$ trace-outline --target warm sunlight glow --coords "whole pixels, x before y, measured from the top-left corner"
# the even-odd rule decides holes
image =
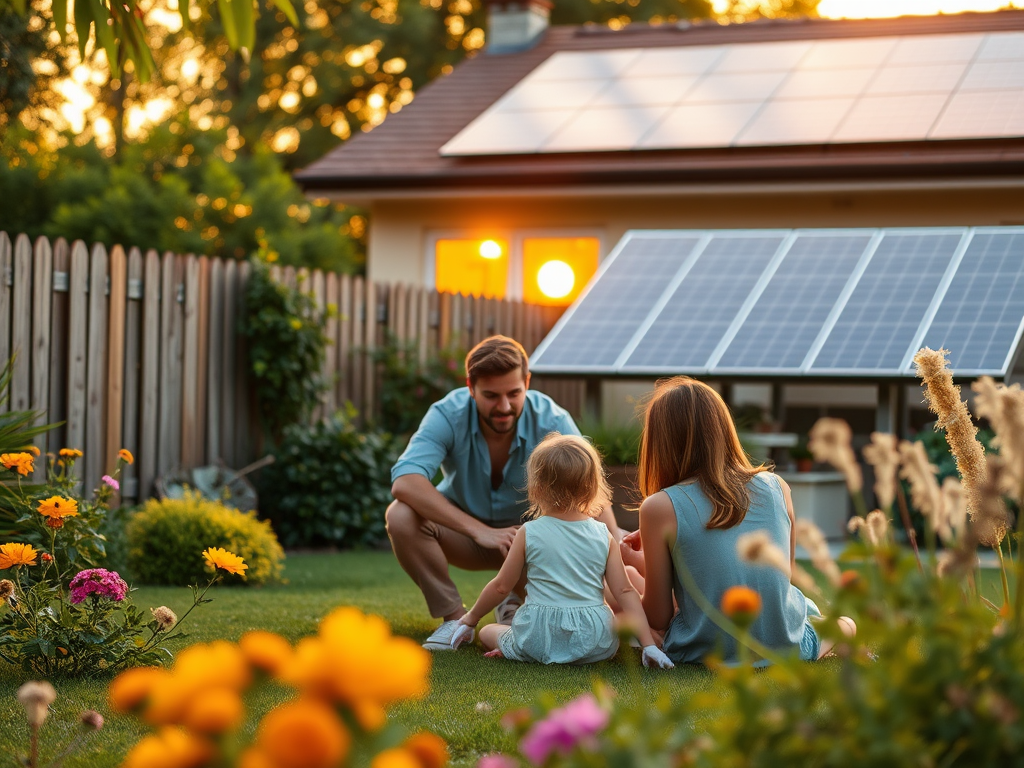
[[[575,283],[575,276],[571,267],[563,261],[553,260],[542,265],[537,274],[537,281],[541,291],[547,296],[553,299],[562,299],[570,293]]]
[[[841,18],[895,17],[905,15],[932,15],[940,13],[960,13],[969,11],[984,12],[993,11],[1013,5],[1005,0],[821,0],[817,10],[822,17]]]
[[[443,239],[437,241],[435,249],[434,281],[437,291],[498,298],[503,298],[507,291],[508,273],[507,242],[500,240],[456,239]],[[491,243],[497,255],[483,258],[483,245]]]
[[[486,259],[497,259],[502,256],[503,250],[500,244],[494,240],[486,240],[481,242],[479,248],[479,255]]]

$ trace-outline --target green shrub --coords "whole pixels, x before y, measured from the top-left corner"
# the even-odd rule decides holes
[[[148,500],[127,524],[128,569],[138,583],[183,586],[205,582],[209,577],[201,552],[210,547],[221,547],[243,558],[248,567],[245,581],[236,576],[226,576],[226,582],[259,585],[281,579],[284,553],[269,523],[258,520],[254,512],[244,513],[225,506],[218,501],[206,500],[195,494],[188,494],[182,499]]]
[[[402,448],[389,433],[373,428],[361,432],[354,424],[355,410],[350,404],[348,409],[315,426],[295,425],[286,429],[282,442],[275,452],[276,461],[261,473],[259,484],[261,514],[271,520],[285,546],[372,546],[385,539],[384,512],[391,499],[390,470]]]
[[[580,431],[589,438],[597,449],[606,466],[636,465],[638,461],[638,453],[641,434],[641,426],[637,420],[625,425],[606,425],[599,421],[585,417],[579,421]]]
[[[415,430],[431,405],[458,387],[465,386],[464,352],[455,348],[437,351],[420,363],[417,342],[399,342],[390,333],[386,343],[373,351],[373,359],[381,371],[381,385],[378,393],[379,415],[376,421],[382,428],[396,435],[406,435]]]

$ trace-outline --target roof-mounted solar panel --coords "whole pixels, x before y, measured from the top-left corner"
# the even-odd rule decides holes
[[[912,356],[922,346],[950,349],[953,371],[960,376],[990,375],[1004,379],[1015,365],[1024,335],[1024,227],[859,230],[637,231],[627,233],[575,304],[570,308],[534,354],[530,367],[540,373],[573,373],[639,376],[685,374],[730,377],[775,377],[887,379],[913,376]]]

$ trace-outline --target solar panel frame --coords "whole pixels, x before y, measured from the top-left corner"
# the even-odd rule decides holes
[[[949,283],[931,315],[926,318],[927,324],[921,331],[904,363],[908,373],[913,373],[912,353],[925,345],[937,348],[944,346],[945,339],[941,340],[929,338],[949,293],[954,287],[958,278],[965,274],[961,272],[966,264],[968,268],[979,266],[978,260],[968,258],[972,245],[987,236],[1007,235],[1024,238],[1024,226],[978,227],[970,229],[963,247],[963,251],[955,273],[950,276]],[[953,350],[951,357],[952,366],[957,376],[974,377],[985,375],[996,377],[1003,377],[1013,368],[1015,359],[1020,354],[1021,340],[1024,335],[1024,315],[1023,313],[1013,333],[1006,353],[997,367],[965,367],[956,363],[955,355],[959,354],[959,350]],[[1015,288],[1024,280],[1024,263],[1020,263]]]

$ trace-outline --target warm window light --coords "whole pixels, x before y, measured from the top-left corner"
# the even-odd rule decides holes
[[[553,299],[560,299],[565,297],[571,292],[575,282],[575,275],[571,267],[562,260],[553,260],[547,262],[540,267],[537,277],[538,286],[545,295]]]
[[[497,259],[502,256],[503,250],[500,244],[493,240],[486,240],[481,242],[479,248],[479,255],[486,259]]]

